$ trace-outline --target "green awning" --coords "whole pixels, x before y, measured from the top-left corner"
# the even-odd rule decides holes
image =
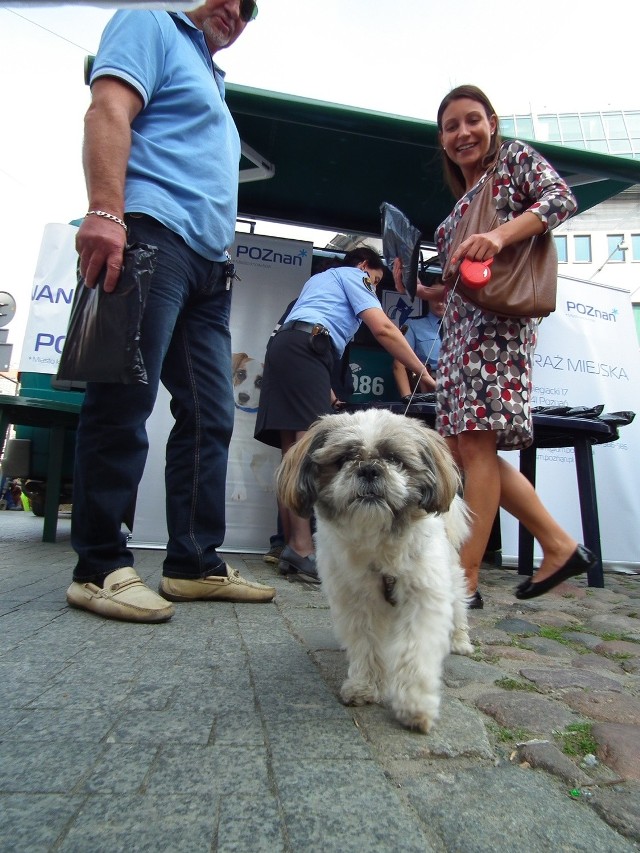
[[[273,167],[273,177],[240,183],[239,216],[307,225],[328,230],[375,235],[380,235],[380,204],[386,200],[402,210],[422,233],[425,241],[431,241],[437,225],[448,215],[454,200],[443,182],[436,123],[235,85],[227,84],[227,100],[243,140],[258,156],[242,163],[251,166],[265,161],[265,174]],[[534,145],[572,186],[582,212],[640,182],[640,161],[533,141]]]

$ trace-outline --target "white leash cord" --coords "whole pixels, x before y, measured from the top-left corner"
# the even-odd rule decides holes
[[[403,414],[406,415],[420,384],[422,378],[427,370],[427,364],[432,354],[435,343],[435,338],[432,342],[431,347],[423,365],[423,368],[418,377]],[[450,305],[458,283],[460,279],[459,272],[454,283],[454,284],[449,293],[444,312],[437,327],[437,337],[439,337],[443,322]]]

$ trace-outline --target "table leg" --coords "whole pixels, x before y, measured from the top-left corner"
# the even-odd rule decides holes
[[[584,543],[597,557],[597,564],[588,574],[588,586],[604,588],[604,580],[599,523],[592,449],[591,443],[585,438],[575,438],[575,453],[577,477]]]
[[[519,524],[518,541],[518,574],[531,576],[533,572],[534,546],[534,536],[521,524]],[[520,471],[535,488],[536,476],[537,451],[534,444],[528,448],[520,451]]]
[[[10,420],[10,416],[3,411],[0,411],[0,453],[3,451],[8,433],[11,421]]]
[[[43,542],[55,542],[59,507],[59,500],[61,487],[63,454],[65,427],[60,425],[54,425],[50,427],[49,452],[44,513]]]

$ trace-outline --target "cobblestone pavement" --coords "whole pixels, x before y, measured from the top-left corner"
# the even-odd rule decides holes
[[[585,581],[572,582],[537,600],[519,603],[511,594],[518,579],[513,569],[484,569],[480,581],[486,609],[470,612],[475,655],[447,659],[442,717],[428,736],[403,730],[384,707],[344,708],[336,696],[347,666],[332,632],[329,613],[321,588],[287,581],[257,555],[229,555],[230,563],[248,577],[276,585],[276,601],[268,605],[183,604],[169,623],[155,626],[111,622],[67,607],[64,596],[73,564],[68,519],[60,518],[58,543],[41,543],[42,520],[23,512],[0,512],[0,815],[0,851],[20,851],[270,851],[427,851],[485,852],[586,851],[590,853],[640,850],[640,576],[605,575],[606,589],[587,589]],[[137,570],[152,587],[159,583],[162,551],[137,551]]]

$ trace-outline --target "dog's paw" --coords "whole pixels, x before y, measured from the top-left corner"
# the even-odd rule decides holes
[[[466,630],[456,630],[453,634],[451,644],[451,652],[455,654],[468,656],[473,654],[475,650],[474,647],[470,641],[468,634]]]
[[[380,700],[377,691],[369,686],[359,683],[347,679],[343,684],[340,691],[340,696],[342,701],[345,705],[358,706],[375,703]]]
[[[403,711],[396,709],[395,712],[396,719],[405,727],[424,734],[428,733],[437,719],[437,714],[434,715],[427,712],[415,712]]]

